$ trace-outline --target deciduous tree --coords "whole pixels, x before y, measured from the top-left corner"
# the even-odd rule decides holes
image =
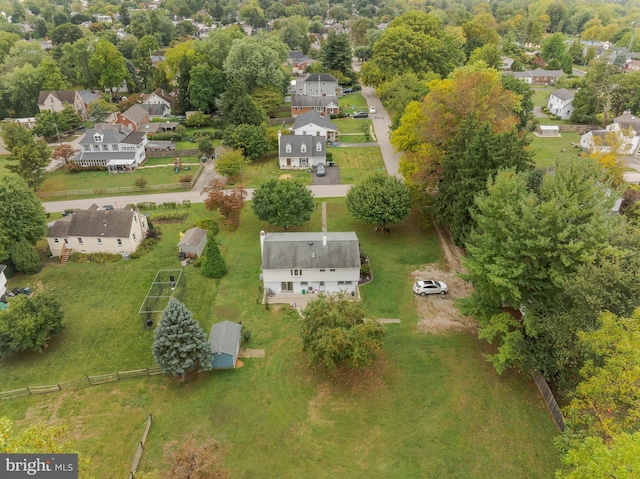
[[[104,89],[109,89],[112,96],[122,84],[122,83],[129,75],[124,62],[124,56],[119,52],[115,46],[107,41],[101,40],[95,45],[95,51],[91,57],[90,64],[91,71],[97,72],[97,80],[100,87]]]
[[[48,164],[50,153],[44,140],[34,141],[33,133],[20,124],[10,122],[4,124],[2,134],[10,154],[8,158],[9,164],[5,166],[11,171],[18,174],[27,184],[30,188],[36,189],[43,181],[43,168]]]
[[[52,155],[53,158],[60,158],[64,160],[66,165],[70,159],[75,153],[74,148],[70,144],[66,143],[60,145],[53,150]]]
[[[233,180],[238,179],[250,163],[250,161],[246,159],[242,151],[233,149],[225,151],[217,158],[215,166],[215,171],[221,175]]]
[[[311,363],[328,370],[333,370],[338,367],[342,366],[355,369],[364,369],[372,363],[382,346],[384,331],[381,325],[375,321],[366,320],[364,311],[358,302],[351,301],[340,295],[322,297],[309,302],[302,314],[301,333],[303,344],[303,350],[308,353]]]
[[[226,184],[220,180],[214,180],[202,191],[209,193],[204,203],[206,208],[211,211],[218,210],[225,219],[229,219],[233,217],[239,217],[239,214],[245,203],[244,199],[246,195],[246,191],[240,187],[228,192],[226,188]]]
[[[208,114],[213,113],[216,109],[216,101],[223,92],[226,79],[223,71],[205,64],[201,64],[193,67],[190,71],[190,78],[188,86],[188,93],[191,104],[198,110]]]
[[[250,160],[254,160],[263,156],[269,151],[269,144],[266,137],[264,127],[247,124],[241,124],[234,127],[227,127],[224,131],[223,137],[224,145],[232,148],[241,150],[244,156]]]
[[[257,88],[271,86],[283,89],[287,81],[287,76],[285,72],[280,66],[281,56],[278,50],[273,48],[272,44],[253,38],[245,38],[234,41],[224,64],[224,71],[230,83],[241,83],[246,87],[246,91],[250,94]]]
[[[161,321],[155,331],[154,340],[152,351],[156,361],[163,371],[175,375],[181,375],[181,380],[184,384],[188,372],[192,370],[206,371],[211,369],[212,357],[211,349],[205,334],[197,320],[193,318],[192,313],[180,302],[172,297],[163,313]]]
[[[0,357],[5,357],[13,353],[29,350],[36,351],[41,351],[47,347],[47,343],[53,334],[59,334],[63,328],[63,315],[61,304],[50,293],[39,293],[31,296],[20,295],[12,299],[9,309],[0,312]]]
[[[314,206],[312,193],[303,185],[295,181],[274,179],[266,182],[256,189],[253,195],[252,202],[253,211],[260,220],[267,222],[274,226],[287,229],[292,226],[299,226],[310,219]]]
[[[410,197],[409,190],[402,180],[392,176],[388,176],[382,173],[374,173],[359,184],[350,188],[347,194],[346,203],[348,211],[354,218],[367,223],[377,225],[381,231],[385,230],[387,225],[403,221],[410,212]]]

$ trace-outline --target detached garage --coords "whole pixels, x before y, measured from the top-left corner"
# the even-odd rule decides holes
[[[240,345],[242,325],[231,321],[224,321],[213,325],[210,333],[209,342],[213,354],[212,369],[231,369],[236,367]]]
[[[182,258],[194,258],[202,256],[207,242],[207,231],[198,227],[193,227],[186,231],[178,243],[179,255]]]

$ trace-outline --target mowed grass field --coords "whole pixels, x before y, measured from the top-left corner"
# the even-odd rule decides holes
[[[513,374],[498,375],[482,356],[489,348],[470,332],[421,333],[416,327],[418,319],[409,273],[441,258],[435,233],[422,228],[415,217],[393,227],[390,234],[375,234],[370,226],[351,220],[342,199],[327,200],[329,231],[355,230],[370,259],[375,281],[360,288],[367,317],[400,319],[402,323],[387,325],[383,351],[374,366],[364,374],[328,376],[309,367],[301,348],[297,314],[284,307],[258,305],[260,262],[259,231],[268,228],[246,208],[237,232],[221,231],[217,238],[230,271],[222,280],[205,279],[193,266],[186,267],[187,289],[184,301],[207,333],[212,323],[223,320],[240,321],[253,333],[249,347],[266,350],[264,359],[243,359],[244,367],[236,370],[201,373],[183,385],[168,376],[145,378],[0,402],[0,415],[8,415],[19,429],[39,420],[65,425],[75,448],[92,458],[95,478],[126,477],[149,413],[155,418],[140,467],[148,471],[160,465],[164,443],[174,440],[214,438],[228,445],[222,461],[233,478],[433,478],[550,478],[558,465],[552,441],[557,432],[531,379]],[[152,366],[152,332],[143,329],[137,311],[158,268],[178,268],[177,251],[178,231],[209,215],[200,204],[192,206],[186,223],[162,225],[163,239],[153,252],[139,259],[107,264],[47,265],[39,275],[11,278],[9,287],[28,285],[53,292],[64,304],[67,328],[42,354],[23,354],[0,362],[0,390],[80,378],[85,375]],[[301,230],[320,231],[319,209]]]
[[[531,134],[532,141],[529,147],[534,153],[534,163],[539,167],[551,167],[555,166],[556,162],[573,156],[577,156],[581,150],[580,148],[574,148],[572,144],[579,144],[580,140],[580,134],[576,132],[562,132],[560,137],[539,137]]]

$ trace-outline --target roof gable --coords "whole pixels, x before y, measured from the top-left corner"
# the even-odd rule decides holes
[[[300,156],[305,157],[326,157],[325,146],[325,142],[326,140],[324,136],[302,135],[284,135],[279,138],[279,149],[280,157],[296,157]],[[290,151],[287,151],[287,146],[290,146]],[[304,145],[306,151],[302,151]]]
[[[135,123],[139,123],[145,118],[149,115],[148,111],[139,105],[134,105],[121,114]]]
[[[333,82],[337,83],[338,81],[339,80],[330,74],[326,73],[317,73],[315,74],[311,74],[306,77],[303,81],[306,82],[317,82],[321,81],[326,82]]]
[[[87,237],[105,237],[128,238],[131,232],[135,212],[130,210],[75,210],[72,214],[57,221],[49,231],[46,237],[64,237],[68,236]]]
[[[572,100],[574,97],[574,92],[570,90],[563,88],[551,93],[551,95],[561,100]]]
[[[179,241],[178,246],[185,245],[199,245],[202,241],[207,235],[207,231],[198,227],[194,227],[187,230],[184,234],[181,240]]]
[[[335,124],[331,123],[328,117],[322,115],[318,112],[314,110],[310,111],[296,117],[293,127],[294,130],[310,125],[316,125],[322,128],[330,130],[337,131],[337,127]]]

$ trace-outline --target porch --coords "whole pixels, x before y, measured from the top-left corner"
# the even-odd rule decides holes
[[[307,304],[315,299],[320,295],[336,294],[338,292],[325,292],[321,293],[311,292],[305,292],[305,294],[294,292],[282,292],[278,293],[268,288],[264,290],[262,304],[268,303],[271,304],[288,304],[293,309],[301,311],[306,308]],[[357,286],[352,297],[354,301],[360,301],[361,297]],[[352,295],[345,293],[346,298]]]

